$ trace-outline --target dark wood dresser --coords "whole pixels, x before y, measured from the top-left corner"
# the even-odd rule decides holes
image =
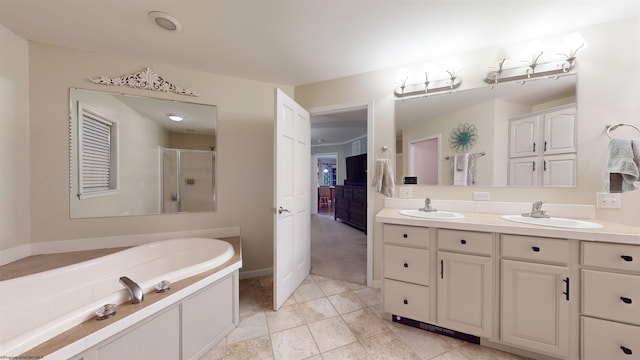
[[[366,190],[367,192],[366,185],[336,185],[334,194],[335,208],[334,220],[339,220],[356,228],[366,233],[367,223],[367,206],[366,201],[367,197]]]

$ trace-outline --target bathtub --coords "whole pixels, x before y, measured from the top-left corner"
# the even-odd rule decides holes
[[[174,282],[205,272],[223,264],[233,257],[234,251],[232,244],[222,240],[195,237],[160,241],[139,246],[91,260],[52,270],[0,282],[0,356],[16,356],[75,326],[95,317],[96,310],[105,304],[121,304],[130,302],[129,292],[119,283],[120,276],[127,276],[140,285],[145,293],[155,290],[155,285],[163,280]]]

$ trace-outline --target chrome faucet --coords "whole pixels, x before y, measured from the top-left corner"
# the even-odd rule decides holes
[[[431,202],[430,198],[427,197],[425,200],[425,205],[424,207],[419,209],[420,211],[431,212],[437,212],[437,209],[433,209],[431,206]]]
[[[144,295],[143,291],[140,286],[129,278],[125,276],[119,278],[121,284],[129,291],[131,298],[131,303],[134,304],[141,303],[144,299]]]
[[[525,216],[535,218],[550,218],[550,216],[546,215],[546,211],[542,209],[543,202],[542,201],[538,201],[533,203],[531,212],[529,213],[523,213],[522,216]]]

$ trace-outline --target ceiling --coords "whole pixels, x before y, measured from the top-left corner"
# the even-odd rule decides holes
[[[78,0],[0,0],[0,23],[28,40],[87,51],[133,56],[144,61],[232,76],[288,85],[307,84],[459,53],[465,51],[494,45],[533,39],[546,35],[640,14],[640,2],[636,0],[545,0],[304,0]],[[182,32],[171,32],[160,28],[146,16],[151,11],[162,11],[176,18],[182,24]]]
[[[123,55],[138,58],[147,63],[161,63],[183,68],[280,84],[297,86],[366,72],[395,67],[436,57],[443,57],[479,48],[526,40],[627,17],[640,15],[640,0],[495,0],[491,1],[465,0],[189,0],[0,0],[0,23],[26,39],[37,42],[99,53]],[[360,111],[313,118],[312,138],[340,144],[366,133],[366,112]],[[165,12],[178,20],[182,26],[181,32],[170,32],[159,27],[146,16],[151,11]],[[329,132],[330,124],[339,126]]]

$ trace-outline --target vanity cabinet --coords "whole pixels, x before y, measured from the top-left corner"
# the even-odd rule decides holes
[[[384,242],[383,265],[383,310],[391,314],[425,322],[429,322],[430,294],[430,258],[429,243],[430,237],[428,228],[395,225],[385,224],[383,230]]]
[[[569,309],[571,298],[571,286],[568,267],[569,255],[568,240],[514,235],[501,235],[501,246],[502,250],[501,271],[501,340],[507,343],[554,355],[567,356],[569,349],[569,324],[570,316]]]
[[[509,184],[525,186],[575,186],[577,141],[576,132],[576,109],[574,104],[557,108],[553,110],[518,117],[510,120],[509,155]]]
[[[491,316],[493,287],[493,235],[489,233],[437,229],[438,254],[437,252],[438,267],[437,298],[437,324],[441,326],[473,335],[487,337],[491,336],[492,328]]]
[[[583,360],[615,359],[640,359],[640,247],[630,245],[594,243],[582,242],[582,305],[581,309],[582,345]]]

